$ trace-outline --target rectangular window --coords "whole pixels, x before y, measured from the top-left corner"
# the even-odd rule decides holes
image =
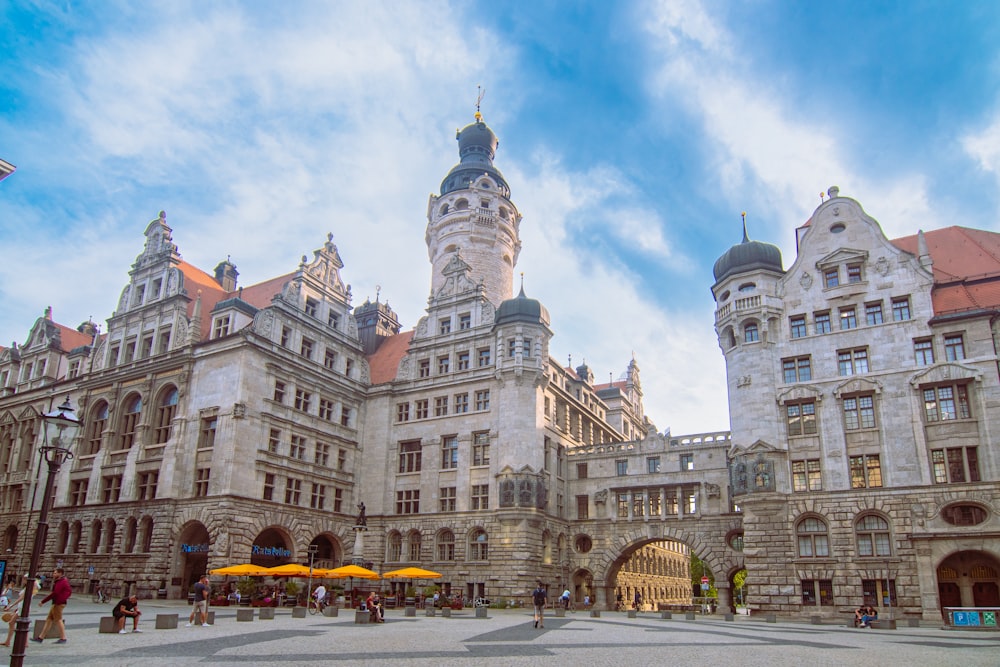
[[[279,344],[283,347],[287,348],[289,346],[291,335],[291,331],[287,326],[282,326],[280,336]]]
[[[458,469],[458,440],[457,436],[444,436],[442,439],[442,450],[441,469]]]
[[[964,342],[962,334],[947,334],[944,338],[944,344],[946,356],[946,361],[959,361],[965,359]]]
[[[576,495],[577,518],[583,520],[589,519],[589,495]]]
[[[469,410],[469,393],[455,394],[454,410],[455,414],[467,413]]]
[[[694,458],[693,454],[687,453],[680,455],[680,471],[690,471],[694,470]]]
[[[928,422],[962,419],[967,419],[971,417],[967,388],[965,385],[948,385],[923,389],[925,408],[925,417]]]
[[[331,370],[335,370],[337,361],[337,353],[333,350],[326,348],[324,356],[324,365],[327,369]]]
[[[628,467],[628,463],[627,459],[620,459],[615,461],[616,469],[616,476],[623,476],[627,475]]]
[[[286,385],[284,382],[276,380],[274,383],[273,400],[279,403],[283,403],[285,397],[286,391]]]
[[[343,489],[339,488],[334,488],[334,494],[333,511],[337,513],[342,512],[343,504]]]
[[[420,490],[401,490],[396,492],[396,514],[415,514],[419,513],[419,500]]]
[[[339,329],[339,324],[340,318],[337,312],[330,311],[328,315],[328,326],[334,329]]]
[[[457,487],[443,487],[439,489],[439,494],[440,512],[454,512],[456,509],[457,491]]]
[[[852,306],[839,309],[840,319],[840,330],[847,330],[857,328],[857,323],[856,308]]]
[[[342,406],[340,418],[340,425],[346,427],[350,427],[351,423],[352,409],[347,406]]]
[[[843,400],[845,423],[845,430],[870,429],[875,427],[874,394],[851,397],[845,397]]]
[[[782,360],[783,376],[785,384],[803,381],[811,381],[811,358],[807,356],[804,357],[792,358]]]
[[[576,463],[577,479],[588,479],[588,463]]]
[[[641,517],[645,515],[645,496],[643,492],[633,492],[632,497],[632,517]]]
[[[810,459],[808,460],[802,460],[792,461],[792,471],[793,491],[797,492],[816,491],[822,490],[820,459]]]
[[[400,443],[398,473],[406,473],[419,472],[421,469],[421,457],[422,453],[420,441],[410,441]]]
[[[307,413],[311,407],[311,393],[305,390],[297,389],[295,395],[294,405],[295,409]]]
[[[489,465],[490,461],[490,438],[488,432],[478,432],[473,434],[473,457],[472,466],[482,466]]]
[[[404,422],[409,421],[410,417],[410,403],[398,403],[397,406],[397,413],[396,418],[397,422]]]
[[[297,435],[292,435],[290,439],[290,448],[289,455],[291,458],[303,460],[305,459],[305,454],[307,441],[304,437]]]
[[[158,339],[158,345],[157,349],[158,353],[165,353],[170,350],[171,330],[169,327],[160,332]]]
[[[446,356],[438,358],[438,368],[437,370],[438,374],[447,374],[450,370],[450,357]]]
[[[351,377],[354,364],[354,360],[349,358],[345,360],[345,368],[344,373],[346,377]]]
[[[290,478],[286,478],[285,495],[285,504],[295,505],[299,505],[301,493],[301,480]]]
[[[528,338],[524,338],[522,345],[522,352],[524,357],[528,358],[532,356],[532,339]]]
[[[306,297],[305,306],[304,310],[306,315],[313,317],[316,317],[318,312],[318,301],[311,297]]]
[[[862,580],[863,598],[864,604],[876,607],[898,607],[898,601],[896,595],[896,584],[895,580],[879,579],[881,580]],[[886,544],[886,554],[891,552]]]
[[[312,359],[313,350],[315,345],[313,340],[303,337],[301,341],[300,348],[300,355],[307,359]]]
[[[434,413],[436,417],[445,416],[448,414],[448,396],[442,396],[440,397],[435,397],[435,408]]]
[[[815,413],[815,401],[803,401],[805,402],[790,403],[786,404],[786,412],[788,432],[789,436],[815,435],[817,432],[817,425]]]
[[[851,350],[838,350],[838,372],[840,376],[848,376],[858,374],[863,374],[869,371],[867,348],[858,348]]]
[[[144,359],[150,357],[152,353],[153,343],[153,335],[148,335],[143,337],[140,348],[140,358]]]
[[[517,350],[517,340],[512,338],[508,340],[508,357],[513,358],[515,357]]]
[[[158,481],[158,470],[139,474],[138,483],[138,500],[150,500],[155,499],[157,491]]]
[[[314,456],[314,462],[316,465],[329,466],[330,444],[318,441],[315,443]]]
[[[199,468],[196,472],[196,477],[194,493],[195,497],[205,497],[208,495],[210,476],[211,472],[209,468]]]
[[[834,604],[832,580],[802,580],[802,604],[805,606],[831,606]]]
[[[475,407],[476,411],[485,411],[490,409],[490,389],[485,390],[479,390],[475,392]]]
[[[470,366],[470,353],[466,351],[458,353],[457,358],[457,370],[468,370]]]
[[[201,419],[198,448],[210,448],[214,446],[215,436],[216,436],[217,418],[213,416]]]
[[[866,303],[865,307],[866,323],[871,326],[878,325],[883,323],[882,301],[877,301],[879,302]]]
[[[815,329],[816,334],[831,333],[831,326],[830,311],[824,311],[822,312],[818,312],[814,314]]]
[[[620,518],[628,518],[629,514],[629,493],[620,492],[616,494],[616,498],[617,516]]]
[[[660,457],[656,456],[657,457],[647,457],[647,473],[656,473],[660,472]]]
[[[483,367],[487,367],[491,365],[491,352],[489,348],[477,349],[478,366],[482,368]]]
[[[268,452],[278,454],[280,444],[281,432],[279,429],[270,429],[268,440]]]
[[[835,287],[839,285],[839,270],[838,266],[833,268],[824,270],[824,286],[827,288]]]
[[[419,361],[418,368],[418,373],[420,378],[425,378],[430,376],[430,361],[425,359]]]
[[[859,264],[847,264],[847,276],[849,284],[862,282],[862,266]]]
[[[648,490],[649,506],[649,516],[660,516],[662,511],[661,498],[661,492],[658,490]]]
[[[930,365],[934,363],[934,357],[932,339],[919,339],[914,341],[914,347],[915,361],[918,366]]]
[[[72,480],[70,486],[70,505],[75,506],[81,506],[85,505],[89,486],[89,480],[84,479],[82,480]]]
[[[275,481],[275,475],[267,472],[264,477],[262,499],[269,501],[273,500]]]
[[[851,480],[852,488],[877,488],[882,486],[882,480],[880,464],[880,460],[878,455],[864,455],[862,456],[851,456],[849,460]]]
[[[429,401],[426,399],[420,399],[415,401],[415,419],[424,419],[428,418],[429,414]]]
[[[977,447],[937,449],[931,451],[931,458],[932,468],[935,484],[950,483],[977,482],[981,481],[980,473],[978,465],[978,454]]]
[[[439,320],[439,334],[447,334],[451,332],[451,318],[444,318]]]
[[[489,509],[489,484],[482,484],[478,485],[474,484],[471,487],[471,493],[470,498],[471,504],[470,506],[472,510],[485,510]]]
[[[337,470],[342,471],[346,471],[346,461],[347,453],[345,449],[339,447],[338,451],[337,464]]]
[[[462,331],[471,329],[471,313],[459,314],[459,330],[463,330]]]
[[[900,298],[892,298],[893,321],[904,321],[910,319],[910,302],[908,297],[902,297]]]
[[[319,400],[318,416],[322,419],[328,421],[333,421],[334,401],[321,397]]]
[[[798,338],[807,336],[806,319],[805,315],[799,315],[790,317],[790,330],[792,338]]]
[[[318,483],[312,483],[311,485],[310,508],[322,510],[325,509],[326,486]]]

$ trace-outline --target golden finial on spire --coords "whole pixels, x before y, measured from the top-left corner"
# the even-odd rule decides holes
[[[485,90],[483,90],[481,85],[477,86],[478,93],[476,103],[476,111],[474,116],[477,122],[482,122],[482,115],[480,111],[481,103],[485,95]]]

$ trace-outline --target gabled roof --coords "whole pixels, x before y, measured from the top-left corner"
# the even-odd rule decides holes
[[[1000,233],[955,226],[924,232],[927,249],[933,261],[934,285],[932,295],[934,310],[936,315],[981,309],[1000,309]],[[897,247],[919,257],[919,235],[911,235],[890,241]]]
[[[67,326],[53,322],[53,323],[59,330],[61,349],[65,352],[69,352],[79,347],[88,346],[94,343],[92,336],[85,334]]]
[[[395,380],[400,362],[407,352],[415,331],[411,330],[385,339],[374,354],[368,356],[371,385],[377,385]]]

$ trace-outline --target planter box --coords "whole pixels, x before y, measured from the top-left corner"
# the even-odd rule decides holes
[[[428,617],[433,617],[436,615],[436,611],[434,607],[432,606],[426,606],[425,609],[425,615]]]
[[[685,612],[685,620],[696,620],[696,616],[695,612]]]
[[[735,615],[731,613],[727,613],[725,614],[724,615],[724,621],[733,622],[735,618]]]

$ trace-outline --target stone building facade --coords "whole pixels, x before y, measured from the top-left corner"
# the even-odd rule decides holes
[[[1000,234],[953,226],[890,241],[860,205],[831,187],[829,197],[797,232],[797,257],[785,271],[777,247],[745,238],[715,263],[716,329],[727,366],[732,442],[729,454],[730,489],[742,512],[750,601],[765,610],[833,615],[865,602],[908,616],[934,618],[947,606],[997,606],[1000,602],[1000,446],[997,429],[1000,419],[997,345],[1000,328]]]

